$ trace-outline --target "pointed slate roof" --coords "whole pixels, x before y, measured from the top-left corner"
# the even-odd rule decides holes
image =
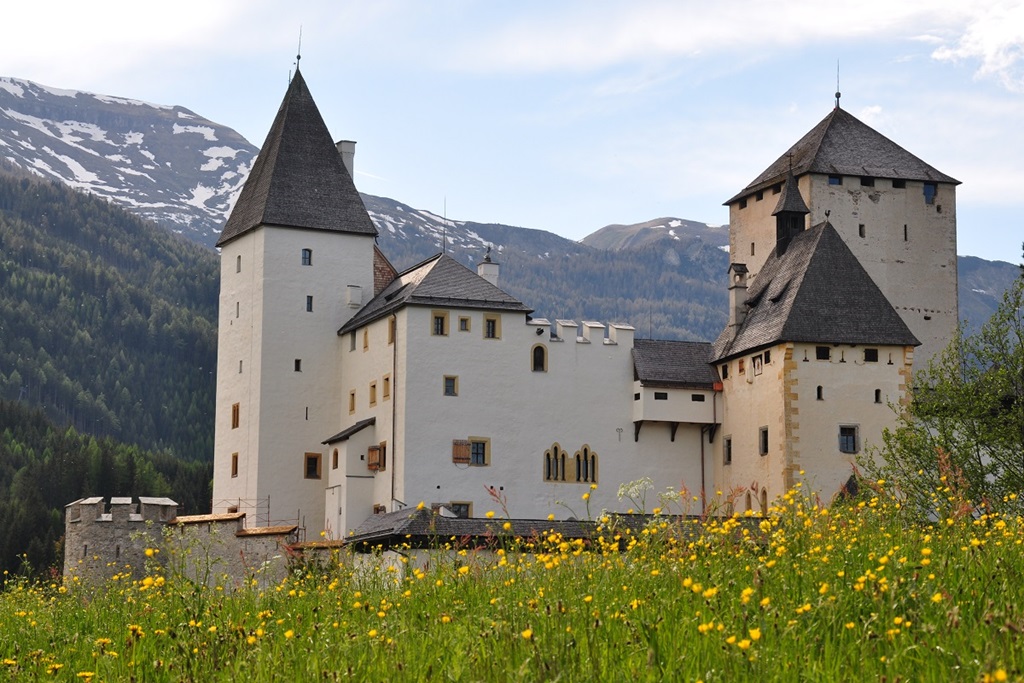
[[[269,225],[377,236],[377,231],[368,215],[360,197],[300,72],[296,71],[268,135],[258,155],[217,244],[221,246],[261,225]]]
[[[793,174],[798,177],[808,173],[877,177],[959,184],[959,181],[939,171],[861,121],[845,110],[837,107],[745,188],[725,203],[730,204],[746,196],[775,184],[784,178],[790,166],[791,155]]]
[[[718,361],[781,341],[828,344],[919,345],[918,341],[830,223],[825,222],[803,232],[793,238],[785,252],[780,256],[772,252],[747,292],[747,313],[734,338],[730,327],[726,327],[714,345],[714,360]]]
[[[705,342],[694,342],[635,339],[632,353],[634,365],[634,378],[645,386],[711,389],[718,380],[717,374],[710,364],[712,359],[712,344]]]
[[[780,199],[772,215],[775,216],[781,213],[796,213],[804,215],[811,213],[800,192],[795,178],[791,170],[787,175]]]
[[[533,311],[513,297],[470,270],[454,259],[444,254],[438,254],[400,274],[339,330],[337,334],[342,335],[388,315],[405,305],[414,305],[512,311],[528,313]]]

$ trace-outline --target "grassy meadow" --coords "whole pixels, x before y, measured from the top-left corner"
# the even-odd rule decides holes
[[[607,523],[594,543],[566,541],[553,534],[487,550],[459,549],[459,539],[440,539],[453,548],[424,567],[357,569],[342,555],[321,567],[298,570],[273,588],[236,591],[205,588],[155,569],[140,581],[117,577],[102,590],[9,576],[0,597],[0,679],[84,681],[597,681],[850,681],[1019,681],[1024,670],[1024,519],[961,504],[947,491],[941,493],[934,523],[914,522],[880,484],[864,498],[827,507],[796,490],[779,500],[765,515],[679,522],[662,515],[640,534],[625,534]]]

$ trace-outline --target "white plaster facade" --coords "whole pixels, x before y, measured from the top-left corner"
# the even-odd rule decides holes
[[[850,476],[854,455],[876,441],[894,418],[888,404],[902,401],[915,351],[907,345],[829,344],[829,358],[817,360],[818,345],[775,337],[712,367],[673,342],[638,342],[630,325],[531,319],[527,308],[498,289],[498,265],[487,261],[477,277],[440,255],[386,282],[375,280],[373,234],[352,234],[336,227],[306,229],[248,222],[223,243],[213,512],[249,512],[250,523],[298,522],[308,537],[342,538],[374,512],[388,512],[423,503],[445,505],[463,515],[482,516],[489,510],[523,520],[627,510],[632,504],[617,497],[620,484],[649,477],[656,491],[684,489],[695,513],[719,489],[741,508],[757,506],[787,491],[802,470],[807,481],[828,497]],[[803,173],[796,181],[809,212],[805,228],[828,219],[870,276],[930,354],[947,340],[956,322],[955,184],[939,183],[927,202],[920,182],[908,181],[900,188],[882,176],[863,186],[859,176],[844,176],[840,186],[823,174]],[[730,204],[733,263],[746,263],[752,282],[776,244],[775,187],[768,186]],[[451,281],[418,300],[411,293],[431,276],[436,267]],[[271,134],[288,138],[285,105]],[[745,289],[735,288],[734,317],[743,317]],[[654,370],[639,371],[642,354]],[[877,360],[865,359],[867,347],[877,350]],[[302,182],[315,185],[320,177],[312,173]]]

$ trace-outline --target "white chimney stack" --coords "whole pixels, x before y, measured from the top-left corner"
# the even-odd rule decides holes
[[[477,266],[477,274],[481,277],[497,287],[498,285],[500,266],[497,262],[492,261],[491,256],[491,249],[489,244],[483,260]]]
[[[748,270],[745,264],[739,263],[734,263],[729,265],[729,285],[728,289],[730,310],[729,317],[729,325],[732,330],[734,336],[743,323],[746,315],[747,284]]]
[[[336,147],[342,158],[343,163],[349,174],[354,179],[354,165],[355,141],[341,140],[336,143]]]

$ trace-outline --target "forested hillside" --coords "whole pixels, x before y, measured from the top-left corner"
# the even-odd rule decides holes
[[[41,407],[55,422],[192,460],[211,457],[216,345],[217,258],[214,253],[133,216],[103,200],[83,195],[63,186],[0,172],[0,396]]]
[[[212,469],[210,462],[187,462],[167,454],[157,454],[107,438],[100,439],[80,433],[72,427],[61,427],[54,424],[38,409],[31,409],[22,403],[0,400],[0,571],[17,569],[26,560],[35,570],[55,566],[62,560],[63,510],[67,503],[86,496],[169,496],[180,504],[181,514],[209,512]]]

